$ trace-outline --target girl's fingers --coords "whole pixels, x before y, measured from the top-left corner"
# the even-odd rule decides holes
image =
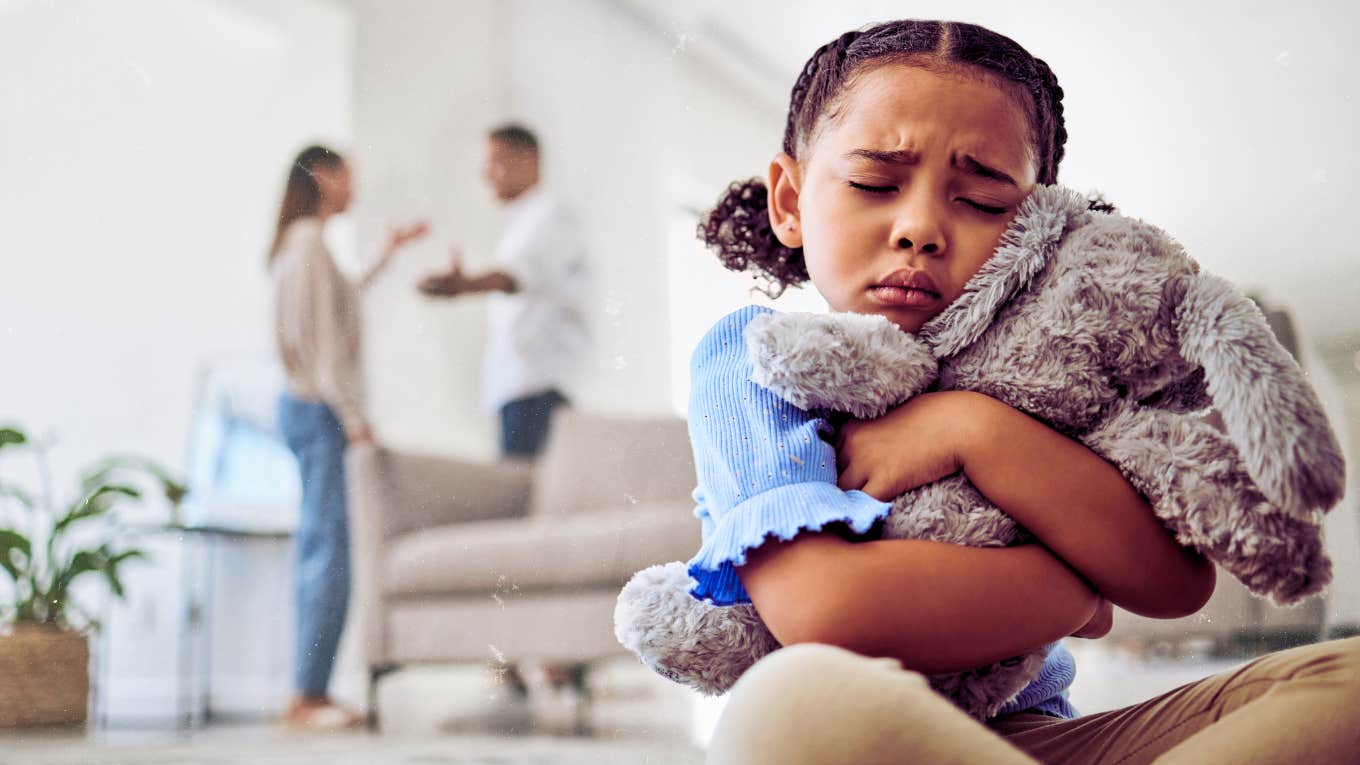
[[[860,489],[867,483],[867,477],[860,474],[851,467],[847,469],[838,476],[838,487],[846,491]]]
[[[860,490],[864,493],[880,501],[888,501],[892,499],[893,488],[885,482],[870,480]]]

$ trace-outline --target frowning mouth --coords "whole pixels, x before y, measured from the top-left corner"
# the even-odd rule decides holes
[[[904,269],[890,273],[871,286],[868,291],[873,300],[885,306],[911,308],[927,308],[936,304],[942,296],[934,280],[926,273],[922,271]]]

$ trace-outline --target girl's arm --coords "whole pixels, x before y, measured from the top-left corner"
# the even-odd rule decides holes
[[[909,669],[929,673],[960,671],[1012,657],[1068,635],[1085,625],[1096,611],[1099,599],[1077,575],[1039,544],[1004,548],[976,548],[918,540],[886,540],[852,543],[830,533],[804,533],[787,542],[771,541],[752,551],[737,573],[766,625],[781,643],[819,642],[841,646],[865,655],[895,657]]]
[[[1214,567],[1200,555],[1179,545],[1153,514],[1148,505],[1116,468],[1083,446],[993,398],[970,392],[947,392],[921,395],[878,420],[846,426],[837,456],[848,468],[841,474],[841,488],[862,488],[872,496],[892,496],[961,469],[980,492],[1002,508],[1108,599],[1133,613],[1169,619],[1194,613],[1209,599],[1214,587]]]

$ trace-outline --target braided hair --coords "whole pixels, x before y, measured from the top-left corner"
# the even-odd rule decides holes
[[[1009,38],[977,25],[955,22],[899,20],[845,33],[815,50],[792,87],[782,150],[795,160],[807,150],[824,115],[834,107],[853,75],[867,66],[902,63],[942,70],[967,66],[991,76],[1016,97],[1027,115],[1039,184],[1054,184],[1067,137],[1062,108],[1063,92],[1049,66]],[[801,284],[809,279],[801,248],[786,247],[774,235],[767,212],[767,190],[761,178],[732,182],[712,209],[700,218],[697,234],[729,270],[752,272],[769,296],[776,297],[787,287]]]

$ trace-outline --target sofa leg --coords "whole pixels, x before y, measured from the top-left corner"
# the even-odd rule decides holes
[[[588,682],[588,678],[591,667],[588,662],[572,663],[568,668],[569,681],[578,697],[579,701],[575,709],[574,734],[580,736],[589,736],[593,733],[592,720],[592,709],[593,701]]]
[[[367,691],[367,729],[371,732],[377,732],[379,728],[378,693],[378,684],[383,677],[399,669],[400,665],[393,663],[386,663],[369,666],[369,679]]]

